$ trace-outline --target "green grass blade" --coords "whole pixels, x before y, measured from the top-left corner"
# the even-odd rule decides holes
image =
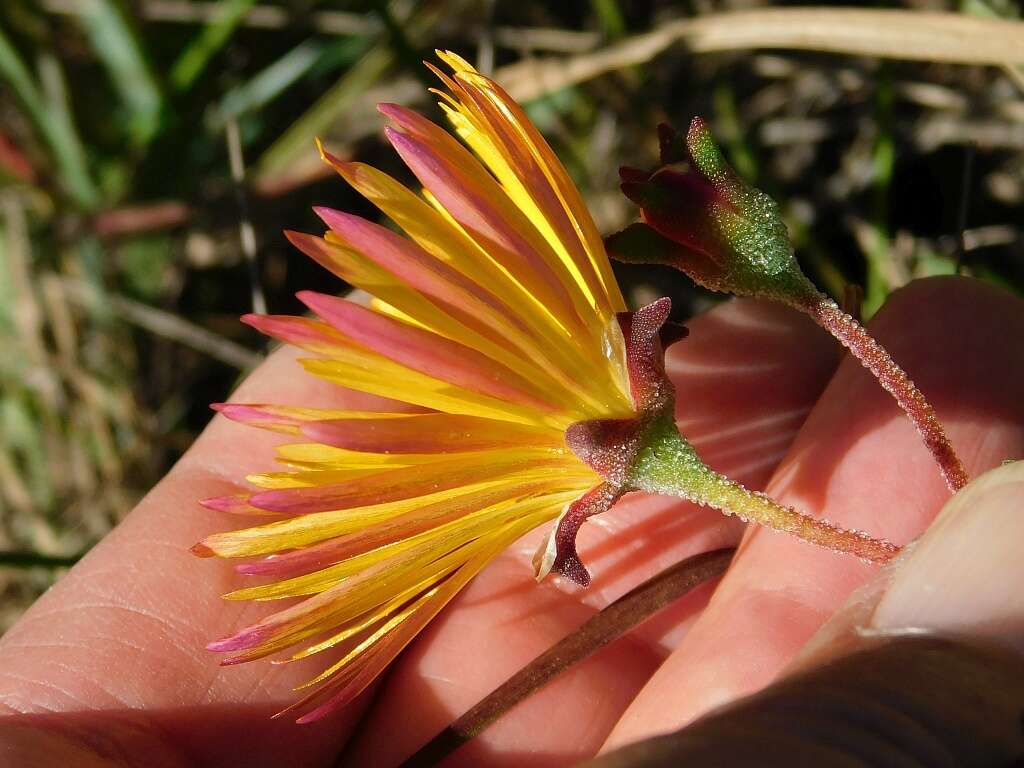
[[[392,44],[381,44],[388,38],[383,35],[370,41],[379,43],[368,51],[305,113],[296,120],[291,127],[266,150],[256,165],[256,179],[266,179],[285,173],[300,157],[312,151],[314,138],[323,133],[336,121],[343,119],[346,112],[359,97],[382,80],[383,76],[396,64],[397,58]],[[442,11],[434,8],[427,11],[415,13],[408,19],[392,18],[393,24],[400,25],[406,46],[415,45],[442,19]]]
[[[244,17],[255,4],[255,0],[223,0],[220,13],[204,27],[182,53],[171,68],[169,80],[174,89],[181,92],[189,90],[203,72],[211,59],[228,41]]]
[[[312,151],[314,138],[341,117],[354,100],[367,89],[379,80],[394,63],[395,57],[388,47],[374,47],[333,86],[277,140],[271,146],[258,161],[257,177],[269,177],[285,171],[299,155]]]
[[[41,567],[46,568],[59,568],[72,567],[85,553],[68,556],[56,556],[33,552],[11,551],[0,551],[0,567],[23,568]]]
[[[89,39],[95,54],[107,71],[120,98],[129,112],[129,131],[135,146],[144,146],[159,130],[163,98],[141,44],[116,0],[94,0],[84,5],[77,19]]]
[[[211,115],[207,125],[213,133],[222,130],[227,120],[261,108],[283,93],[312,69],[322,57],[325,45],[316,40],[307,40],[294,48],[257,74],[251,79],[227,92]]]
[[[627,29],[623,14],[616,0],[591,0],[591,6],[607,39],[612,40],[620,39],[626,35]]]
[[[78,206],[87,210],[94,209],[99,202],[99,194],[88,171],[84,152],[75,128],[63,87],[63,77],[57,60],[48,52],[40,55],[41,73],[48,88],[41,90],[11,42],[0,28],[0,79],[7,82],[45,143],[56,166],[62,187]]]

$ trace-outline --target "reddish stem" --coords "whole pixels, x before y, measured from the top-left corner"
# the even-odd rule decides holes
[[[811,316],[815,321],[836,338],[876,377],[884,389],[892,395],[914,424],[939,467],[949,488],[955,492],[967,484],[969,478],[932,407],[905,372],[859,322],[845,312],[831,299],[819,293],[796,306]]]
[[[480,733],[514,706],[526,699],[568,668],[581,661],[705,582],[722,574],[730,563],[736,549],[729,548],[700,554],[671,566],[616,600],[528,664],[448,726],[401,765],[406,768],[438,765],[450,754]]]

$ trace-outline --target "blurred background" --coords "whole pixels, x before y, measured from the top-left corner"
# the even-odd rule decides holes
[[[432,79],[420,63],[436,47],[451,48],[505,84],[524,104],[580,186],[603,232],[623,227],[636,213],[617,190],[617,166],[654,164],[658,121],[685,127],[694,114],[705,115],[739,172],[781,201],[801,262],[820,286],[839,299],[859,285],[868,317],[889,292],[917,276],[961,272],[1024,290],[1024,41],[1014,0],[877,2],[858,7],[903,11],[867,26],[789,4],[739,0],[641,1],[448,0],[444,2],[311,0],[3,0],[0,15],[0,631],[124,515],[184,451],[210,418],[209,402],[222,400],[262,355],[266,343],[236,319],[247,311],[300,312],[292,293],[303,287],[340,291],[346,287],[287,246],[281,229],[321,230],[309,207],[322,203],[377,218],[375,212],[320,163],[313,141],[318,134],[335,153],[372,163],[405,180],[410,178],[381,140],[377,101],[399,101],[440,117],[425,89]],[[619,272],[632,302],[672,294],[681,320],[715,300],[666,270],[630,268]],[[980,41],[965,25],[978,16],[1004,21]],[[917,23],[928,10],[948,12],[941,24]]]

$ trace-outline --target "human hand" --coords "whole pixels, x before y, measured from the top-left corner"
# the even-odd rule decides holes
[[[926,532],[853,594],[770,685],[755,694],[735,700],[676,731],[624,745],[587,764],[597,768],[654,768],[680,765],[759,766],[956,766],[960,768],[1019,765],[1024,755],[1024,598],[1021,594],[1020,544],[1024,530],[1024,461],[1017,460],[988,471],[949,501]]]
[[[558,581],[535,585],[529,560],[541,530],[497,559],[407,651],[372,697],[323,721],[303,726],[268,717],[295,699],[290,689],[311,675],[301,664],[274,666],[259,662],[221,670],[203,645],[255,619],[261,607],[219,600],[238,581],[222,562],[196,562],[188,552],[191,543],[231,522],[196,506],[196,499],[234,492],[237,477],[270,466],[275,437],[216,419],[185,458],[119,527],[53,589],[0,642],[0,702],[11,714],[0,722],[0,755],[11,765],[288,765],[329,765],[344,747],[350,764],[392,765],[610,600],[659,570],[691,554],[738,542],[744,531],[734,520],[669,499],[634,496],[585,527],[580,550],[596,579],[588,591]],[[750,302],[731,302],[691,322],[691,336],[668,354],[683,430],[712,466],[754,487],[772,477],[768,490],[783,502],[902,543],[920,533],[949,496],[917,436],[884,392],[851,360],[846,359],[824,393],[838,354],[834,341],[788,310]],[[750,530],[732,568],[707,608],[708,589],[699,590],[625,638],[601,651],[516,708],[456,756],[466,764],[565,764],[615,745],[678,726],[771,681],[873,568],[768,531]],[[1024,313],[1018,300],[979,282],[931,279],[914,285],[894,297],[872,329],[929,396],[972,474],[1024,453]],[[238,400],[357,407],[373,401],[301,374],[290,351],[280,351],[247,380],[236,394]]]

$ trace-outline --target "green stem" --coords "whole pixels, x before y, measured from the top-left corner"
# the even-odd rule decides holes
[[[168,79],[174,89],[182,93],[188,91],[200,77],[210,61],[228,42],[236,29],[255,4],[256,0],[225,0],[219,5],[217,16],[209,21],[188,45],[171,67]]]
[[[765,494],[753,491],[707,467],[690,444],[682,437],[673,421],[667,416],[651,426],[648,440],[637,456],[629,478],[630,486],[638,490],[684,498],[697,504],[710,506],[723,512],[797,537],[811,543],[872,562],[885,563],[899,551],[899,547],[858,531],[846,529],[810,516],[775,501]]]

